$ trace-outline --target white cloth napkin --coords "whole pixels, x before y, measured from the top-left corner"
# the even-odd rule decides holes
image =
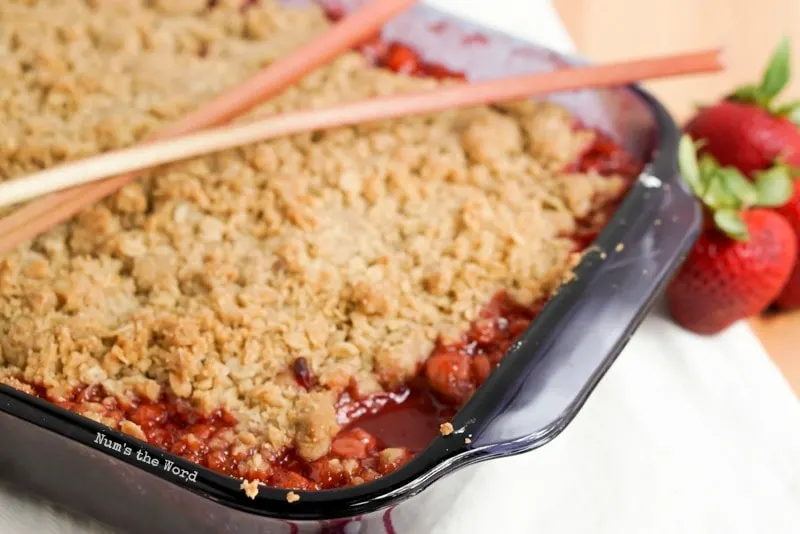
[[[800,404],[747,326],[742,323],[713,338],[700,338],[675,327],[660,310],[646,320],[575,420],[555,441],[532,453],[480,465],[462,471],[441,482],[452,488],[447,512],[431,513],[413,533],[460,534],[466,533],[541,534],[795,534],[800,532]],[[571,42],[547,0],[430,0],[435,5],[558,50],[571,51]],[[0,488],[0,534],[97,534],[111,532],[87,520],[75,518],[51,506]]]

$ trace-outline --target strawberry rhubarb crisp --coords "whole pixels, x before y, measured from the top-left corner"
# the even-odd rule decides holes
[[[605,137],[581,127],[568,112],[552,104],[524,102],[403,119],[285,138],[161,168],[0,260],[0,363],[3,382],[208,467],[243,479],[289,489],[321,489],[363,483],[393,470],[421,449],[490,373],[545,300],[558,288],[637,170],[634,162]],[[240,81],[326,29],[329,19],[319,8],[287,9],[263,0],[242,9],[240,0],[4,0],[0,5],[0,176],[7,179],[75,158],[129,145]],[[415,54],[402,46],[370,43],[374,63],[354,51],[323,67],[255,112],[274,113],[460,81],[442,79],[441,67],[426,69]]]

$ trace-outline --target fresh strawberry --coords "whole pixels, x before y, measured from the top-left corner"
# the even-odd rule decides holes
[[[793,186],[793,193],[789,201],[784,205],[776,209],[790,224],[794,230],[798,240],[798,255],[800,255],[800,179],[795,179]],[[800,307],[800,261],[795,266],[793,271],[788,281],[776,301],[777,305],[784,308],[795,308]]]
[[[748,176],[752,176],[755,171],[767,169],[778,160],[800,167],[800,132],[796,123],[800,121],[800,101],[781,105],[774,101],[790,79],[790,51],[788,39],[784,39],[772,57],[759,85],[747,85],[739,88],[732,95],[722,102],[702,108],[687,124],[685,130],[694,140],[703,143],[701,151],[709,153],[722,165],[735,167]]]
[[[666,294],[669,308],[674,319],[685,328],[701,334],[712,334],[720,331],[740,319],[760,313],[775,299],[788,279],[797,257],[796,237],[789,223],[780,215],[766,208],[784,205],[790,196],[792,185],[787,173],[780,170],[756,173],[752,182],[733,167],[722,167],[708,154],[704,154],[698,162],[696,145],[685,135],[680,144],[679,161],[682,176],[692,191],[703,203],[707,220],[703,232],[681,268],[667,289]]]

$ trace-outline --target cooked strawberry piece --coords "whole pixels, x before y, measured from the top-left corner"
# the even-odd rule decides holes
[[[275,468],[269,478],[270,485],[277,488],[303,490],[312,490],[316,489],[316,485],[312,482],[301,475],[292,471],[282,468]]]
[[[442,348],[429,358],[425,366],[425,375],[432,389],[446,400],[460,404],[470,396],[474,388],[471,378],[471,366],[469,356],[459,351],[446,348]]]
[[[341,434],[331,443],[331,453],[341,458],[351,458],[360,459],[364,458],[377,447],[377,442],[374,437],[362,429],[355,428]]]

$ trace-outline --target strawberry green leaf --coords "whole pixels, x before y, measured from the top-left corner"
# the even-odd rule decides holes
[[[720,167],[718,162],[708,152],[698,157],[697,151],[701,143],[695,143],[688,135],[684,135],[680,141],[678,155],[679,168],[683,177],[695,196],[699,198],[709,209],[741,209],[754,205],[758,200],[758,192],[754,184],[735,168],[731,167]]]
[[[720,169],[716,169],[718,170],[709,177],[706,188],[702,196],[703,203],[712,209],[733,209],[741,206],[741,202],[729,188],[724,174]]]
[[[774,115],[785,118],[798,125],[800,125],[800,100],[796,100],[773,108],[770,112]]]
[[[745,102],[760,102],[762,99],[761,91],[759,87],[755,85],[749,84],[740,87],[735,90],[732,96],[733,99]]]
[[[800,110],[800,100],[796,100],[791,102],[777,106],[774,106],[774,109],[771,110],[774,115],[785,117],[789,117],[793,114]]]
[[[787,114],[787,118],[794,123],[799,126],[800,126],[800,106],[796,107],[792,111]]]
[[[773,168],[778,167],[783,168],[790,177],[791,178],[800,178],[800,167],[793,166],[785,161],[783,157],[779,154],[775,159]],[[772,170],[771,168],[767,170]]]
[[[773,54],[763,74],[759,85],[747,84],[736,89],[729,99],[756,105],[765,109],[772,113],[781,114],[787,117],[790,112],[782,106],[776,109],[772,102],[777,95],[785,88],[790,78],[791,52],[789,39],[784,37]],[[780,109],[784,113],[777,113]]]
[[[717,169],[717,173],[731,195],[733,195],[737,205],[744,207],[752,206],[756,204],[759,198],[759,193],[755,185],[744,176],[741,172],[734,168],[730,167]]]
[[[755,187],[758,192],[758,198],[755,205],[766,207],[778,207],[787,203],[792,195],[793,187],[791,177],[788,168],[784,166],[778,165],[768,170],[756,174],[755,179]]]
[[[701,177],[701,181],[715,173],[719,166],[719,165],[715,158],[709,154],[705,152],[700,158],[698,163]]]
[[[784,37],[774,53],[764,73],[758,92],[766,99],[770,100],[779,94],[789,81],[790,75],[790,45],[788,37]]]
[[[736,210],[728,209],[724,209],[715,211],[713,217],[714,223],[719,229],[730,237],[736,240],[745,240],[749,237],[746,224]]]
[[[696,145],[688,135],[683,135],[679,143],[678,160],[681,175],[693,193],[697,196],[701,196],[705,188],[702,183],[700,170],[698,166]]]

